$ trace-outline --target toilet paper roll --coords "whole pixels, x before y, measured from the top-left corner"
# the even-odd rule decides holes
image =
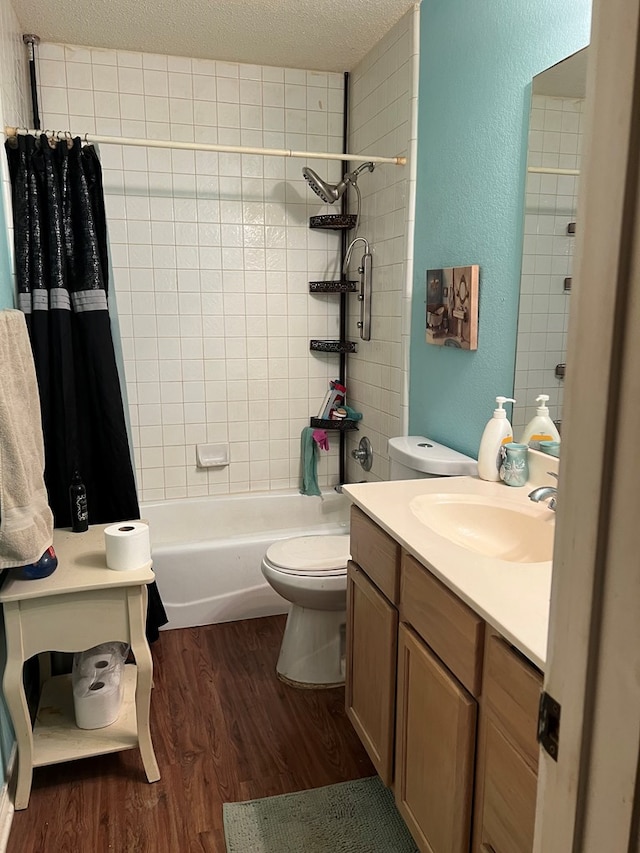
[[[128,521],[111,525],[104,530],[106,558],[107,567],[116,571],[128,571],[141,568],[151,560],[149,526],[139,521]]]
[[[105,727],[115,722],[119,715],[122,703],[123,693],[123,686],[119,673],[103,679],[87,677],[79,678],[73,687],[73,696],[76,725],[83,729],[93,729]]]
[[[74,663],[81,677],[91,677],[98,676],[106,670],[113,670],[116,664],[116,656],[110,653],[95,654],[78,656],[77,663],[74,659]]]

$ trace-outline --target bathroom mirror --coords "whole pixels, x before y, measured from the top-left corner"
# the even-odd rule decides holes
[[[542,393],[548,394],[551,419],[561,423],[567,328],[571,298],[573,249],[575,238],[576,208],[584,124],[584,111],[588,47],[535,76],[532,83],[532,100],[529,126],[523,245],[514,391],[513,428],[517,440],[536,410],[535,398]]]

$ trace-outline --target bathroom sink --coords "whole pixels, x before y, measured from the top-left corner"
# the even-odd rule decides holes
[[[552,556],[555,521],[554,513],[538,506],[527,507],[506,499],[492,498],[471,494],[427,494],[414,497],[409,505],[414,516],[424,525],[440,536],[473,552],[505,561],[520,563],[536,563],[550,561]]]

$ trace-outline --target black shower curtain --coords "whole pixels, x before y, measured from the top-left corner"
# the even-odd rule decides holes
[[[19,308],[25,313],[34,357],[41,404],[45,449],[45,478],[56,527],[70,527],[69,485],[76,469],[86,486],[89,521],[93,524],[140,518],[108,311],[108,270],[107,237],[101,166],[93,145],[82,146],[80,137],[51,146],[45,134],[38,139],[30,135],[5,143],[12,185],[15,250]],[[148,638],[157,638],[157,628],[168,621],[154,583],[149,587]]]

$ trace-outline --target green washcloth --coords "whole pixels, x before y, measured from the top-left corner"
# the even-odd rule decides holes
[[[314,429],[311,427],[306,427],[302,429],[301,438],[302,485],[300,493],[304,495],[317,496],[321,495],[317,480],[317,445],[313,438]]]
[[[343,405],[347,413],[347,419],[355,421],[361,420],[363,416],[362,413],[356,411],[347,405]]]

